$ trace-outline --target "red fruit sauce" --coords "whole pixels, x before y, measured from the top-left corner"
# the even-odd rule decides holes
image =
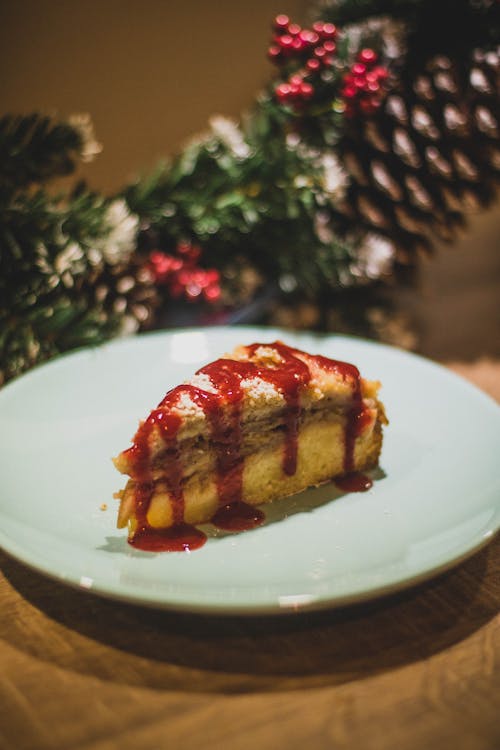
[[[368,490],[373,486],[373,482],[371,478],[363,474],[356,472],[351,473],[335,479],[335,483],[338,488],[345,492],[363,492]]]

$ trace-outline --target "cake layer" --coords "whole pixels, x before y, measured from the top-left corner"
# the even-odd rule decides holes
[[[345,455],[344,440],[345,425],[337,419],[322,419],[318,421],[307,421],[299,431],[296,472],[287,476],[283,470],[284,436],[255,450],[244,458],[240,499],[251,505],[258,505],[294,494],[308,487],[320,485],[344,473],[344,463]],[[220,506],[218,481],[215,461],[211,461],[210,469],[192,474],[183,486],[181,509],[177,496],[170,491],[168,480],[159,479],[152,488],[146,515],[147,523],[153,528],[165,528],[177,523],[201,524],[209,520]],[[352,471],[366,471],[376,466],[381,447],[382,435],[380,422],[375,422],[372,428],[356,439]],[[132,479],[123,491],[118,526],[123,527],[128,525],[133,535],[137,525],[135,512],[137,486]]]

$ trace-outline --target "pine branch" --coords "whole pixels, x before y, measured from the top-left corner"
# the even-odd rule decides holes
[[[191,144],[167,166],[129,186],[124,194],[132,211],[137,212],[147,229],[145,243],[149,249],[160,248],[169,252],[183,238],[203,246],[205,263],[223,268],[233,263],[235,251],[244,256],[264,277],[276,280],[283,276],[293,276],[306,292],[313,293],[323,286],[332,288],[348,277],[353,250],[349,242],[333,235],[326,244],[316,235],[315,222],[318,212],[334,217],[334,199],[325,189],[325,170],[321,153],[302,142],[299,149],[287,142],[285,126],[288,118],[268,94],[261,97],[242,127],[224,118],[216,118],[207,134]],[[311,257],[318,258],[317,262],[311,264]]]
[[[81,191],[72,199],[63,201],[52,198],[44,190],[40,189],[33,194],[21,193],[9,204],[0,208],[0,381],[11,378],[36,363],[75,346],[99,343],[118,331],[123,321],[123,314],[110,308],[105,300],[96,296],[96,286],[108,266],[99,249],[110,230],[106,222],[107,201],[98,195]]]
[[[148,324],[157,301],[153,280],[136,248],[138,221],[128,210],[124,200],[107,198],[78,184],[70,193],[52,195],[42,185],[46,180],[72,171],[76,159],[89,160],[101,149],[94,139],[90,118],[85,115],[74,116],[66,123],[52,122],[49,118],[35,114],[30,116],[6,116],[0,120],[0,382],[19,374],[34,364],[70,348],[98,343],[123,330],[132,331]]]
[[[76,160],[83,156],[90,157],[96,147],[91,138],[89,120],[83,115],[70,122],[54,122],[51,118],[35,113],[27,116],[6,115],[0,119],[0,191],[12,190],[25,188],[34,183],[41,183],[53,178],[70,174],[74,170]]]

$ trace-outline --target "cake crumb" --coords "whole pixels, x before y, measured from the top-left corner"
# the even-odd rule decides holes
[[[274,365],[278,366],[283,363],[283,359],[277,350],[270,346],[265,346],[265,345],[257,348],[254,355],[253,360],[258,362],[262,362],[264,365],[269,366]]]
[[[105,503],[103,502],[100,506],[100,510],[103,511],[107,510],[107,503]]]

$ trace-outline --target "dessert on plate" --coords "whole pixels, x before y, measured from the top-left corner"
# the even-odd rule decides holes
[[[118,527],[128,527],[129,541],[142,549],[186,549],[200,546],[202,535],[192,526],[210,521],[226,529],[248,528],[259,523],[263,517],[257,506],[331,480],[345,480],[377,465],[382,445],[382,427],[386,422],[384,407],[377,398],[380,383],[363,379],[354,365],[301,351],[279,341],[238,347],[230,354],[203,367],[188,381],[168,391],[160,403],[140,425],[129,448],[113,459],[117,469],[129,477],[126,487],[117,494],[120,501]]]

